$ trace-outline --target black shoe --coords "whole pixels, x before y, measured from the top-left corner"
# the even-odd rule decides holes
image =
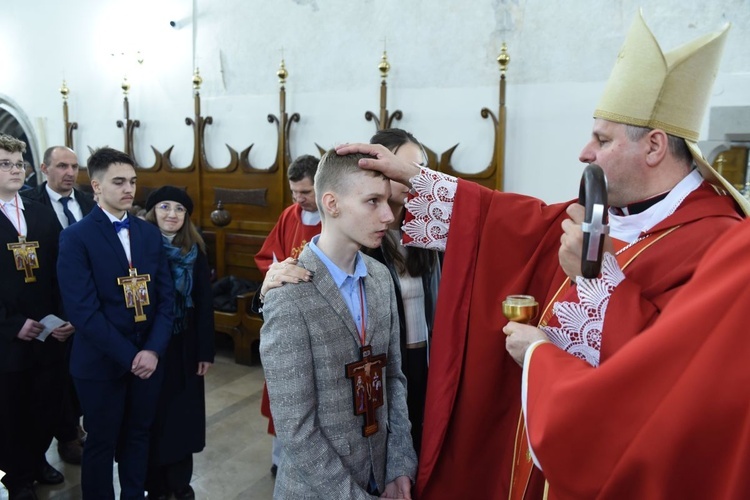
[[[45,462],[44,464],[35,476],[35,480],[41,484],[52,485],[60,484],[64,482],[64,475],[49,464]]]
[[[273,477],[275,478],[277,474],[278,468],[276,464],[273,464],[271,468],[270,467],[270,471]]]
[[[166,493],[156,493],[148,492],[147,497],[146,495],[147,500],[168,500],[170,496]]]
[[[82,463],[82,459],[83,447],[78,439],[76,439],[64,443],[58,442],[57,448],[58,452],[61,459],[68,464],[79,465]]]
[[[32,485],[28,484],[16,488],[12,488],[8,490],[8,500],[39,500]]]
[[[178,500],[195,500],[195,494],[193,489],[189,484],[188,486],[179,490],[174,492],[174,498]]]

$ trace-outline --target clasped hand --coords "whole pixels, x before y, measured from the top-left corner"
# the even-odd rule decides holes
[[[141,350],[136,355],[133,360],[131,368],[132,373],[142,379],[148,379],[154,372],[158,364],[158,356],[155,351],[147,350]]]
[[[67,322],[51,331],[50,335],[58,341],[63,342],[67,340],[75,331],[74,327],[71,323]]]
[[[411,486],[412,488],[411,480],[406,476],[399,476],[391,482],[386,485],[385,490],[380,497],[381,498],[400,499],[411,500]]]
[[[24,341],[29,341],[35,339],[43,332],[45,328],[44,324],[29,318],[27,318],[17,336],[17,338]],[[50,335],[58,341],[63,342],[67,340],[75,331],[75,329],[71,323],[67,322],[51,331]]]

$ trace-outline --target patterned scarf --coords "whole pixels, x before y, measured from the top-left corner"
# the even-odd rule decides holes
[[[173,310],[175,319],[173,330],[173,335],[179,334],[185,328],[187,321],[186,309],[193,307],[193,303],[191,294],[193,285],[193,268],[197,255],[198,249],[195,243],[187,254],[182,254],[181,249],[173,245],[167,238],[163,237],[163,244],[170,266],[175,288],[175,302]]]

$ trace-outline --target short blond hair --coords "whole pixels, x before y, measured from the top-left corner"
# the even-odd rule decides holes
[[[314,180],[316,198],[316,202],[319,208],[323,207],[322,202],[322,197],[325,192],[330,191],[342,194],[347,193],[351,186],[352,176],[365,174],[374,177],[386,178],[378,171],[361,169],[358,165],[359,159],[374,158],[371,156],[358,153],[346,155],[338,155],[335,150],[329,150],[320,160]],[[320,209],[320,213],[321,219],[325,219],[325,210]]]
[[[4,134],[0,134],[0,148],[11,153],[19,152],[22,153],[26,152],[26,144],[22,141],[18,139],[8,135]]]

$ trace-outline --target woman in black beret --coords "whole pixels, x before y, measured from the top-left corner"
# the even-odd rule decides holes
[[[190,219],[194,204],[184,190],[170,186],[164,186],[151,193],[146,202],[146,220],[158,226],[163,236],[163,244],[168,257],[175,287],[175,320],[172,337],[164,360],[166,373],[155,421],[152,430],[148,474],[146,486],[150,500],[168,498],[173,495],[178,499],[190,499],[195,497],[190,481],[193,469],[193,453],[202,451],[205,446],[205,430],[206,426],[204,376],[214,361],[214,322],[209,268],[203,239]]]

